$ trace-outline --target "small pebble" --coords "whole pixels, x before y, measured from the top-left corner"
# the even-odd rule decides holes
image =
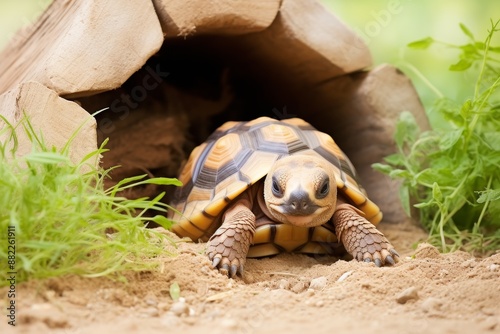
[[[289,281],[285,279],[281,279],[279,282],[279,288],[282,289],[289,290],[291,286],[291,285]]]
[[[310,283],[309,288],[314,290],[319,291],[323,290],[325,287],[327,282],[327,278],[323,276],[319,277],[312,279]]]
[[[161,317],[160,322],[165,328],[173,328],[179,326],[181,320],[176,316],[171,313],[166,313],[165,316]]]
[[[348,278],[354,271],[347,271],[338,278],[337,282],[341,282]]]
[[[422,308],[424,312],[428,313],[439,310],[440,306],[441,308],[442,303],[439,299],[431,297],[429,297],[422,302]]]
[[[145,301],[146,304],[150,306],[156,306],[157,304],[157,300],[154,298],[146,298]]]
[[[218,293],[217,293],[206,298],[206,301],[209,302],[220,300],[228,298],[233,295],[234,292],[231,290],[227,291],[225,291]]]
[[[189,309],[185,302],[178,301],[178,302],[173,303],[170,309],[170,311],[176,315],[176,316],[189,315],[190,310]]]
[[[467,260],[461,263],[460,267],[465,268],[474,268],[476,265],[477,264],[475,260],[473,259],[469,259],[471,260]]]
[[[410,300],[417,300],[418,298],[418,293],[416,288],[414,287],[409,287],[397,295],[396,300],[399,304],[404,304]]]
[[[496,264],[492,264],[487,267],[490,271],[495,271],[499,269],[500,267],[500,265]]]
[[[427,243],[423,243],[419,244],[415,252],[414,257],[418,259],[431,258],[438,258],[440,255],[439,251],[436,247],[431,245]]]
[[[55,298],[56,294],[56,292],[52,290],[47,290],[45,293],[45,295],[46,299],[51,300]]]
[[[481,307],[481,312],[486,315],[491,316],[495,316],[497,312],[497,310],[495,308]]]
[[[315,295],[315,291],[314,289],[308,288],[307,291],[307,296],[310,296],[311,297]]]
[[[449,271],[445,269],[441,269],[443,270],[440,270],[439,275],[440,278],[442,278],[446,277],[449,273]]]
[[[499,323],[498,320],[493,317],[488,317],[488,318],[482,321],[480,325],[480,326],[486,330],[492,331],[498,328]]]
[[[238,322],[234,319],[230,318],[226,318],[221,320],[220,325],[225,328],[229,330],[234,330],[238,329]]]
[[[158,309],[162,311],[168,311],[170,307],[169,308],[170,304],[169,303],[163,302],[159,302],[157,306]]]
[[[140,312],[142,316],[147,317],[155,317],[159,316],[159,312],[157,308],[155,307],[148,307],[146,308]]]
[[[292,292],[296,293],[300,293],[306,290],[308,287],[306,283],[301,281],[301,282],[296,283],[291,289]]]

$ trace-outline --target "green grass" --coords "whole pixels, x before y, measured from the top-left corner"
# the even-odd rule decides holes
[[[154,258],[165,252],[165,245],[170,241],[163,235],[144,226],[150,220],[168,228],[171,223],[162,214],[151,218],[144,217],[145,211],[151,208],[164,213],[167,206],[160,202],[163,193],[151,200],[143,198],[131,200],[118,196],[119,191],[144,184],[180,184],[176,179],[159,178],[147,179],[143,176],[123,180],[110,189],[105,189],[103,183],[109,172],[93,167],[91,162],[106,150],[102,147],[90,154],[77,164],[73,164],[68,157],[69,143],[60,150],[45,145],[42,136],[38,135],[29,122],[25,120],[19,123],[20,130],[28,134],[33,146],[31,153],[21,157],[16,157],[17,139],[13,126],[2,117],[0,128],[0,138],[7,138],[0,146],[0,263],[9,263],[8,244],[8,226],[15,227],[16,272],[18,282],[30,279],[38,279],[70,274],[89,276],[111,275],[119,278],[122,271],[152,269],[159,264]],[[7,285],[7,281],[2,278],[0,286]],[[2,265],[2,276],[8,271]]]
[[[443,251],[450,251],[458,249],[486,253],[500,249],[500,51],[500,47],[491,45],[492,37],[500,30],[498,22],[492,23],[485,41],[478,41],[467,27],[461,23],[460,28],[468,39],[465,45],[455,45],[437,41],[430,37],[409,44],[411,48],[426,49],[437,43],[459,51],[459,59],[448,68],[452,71],[463,71],[476,70],[479,74],[476,81],[468,83],[473,86],[474,96],[464,101],[455,101],[445,97],[438,99],[429,113],[439,114],[441,121],[429,131],[421,132],[410,113],[403,112],[394,136],[399,152],[386,158],[386,164],[375,164],[375,168],[395,178],[403,180],[401,196],[405,209],[410,213],[411,201],[417,202],[414,206],[419,210],[420,219],[429,232],[429,241],[440,246]]]

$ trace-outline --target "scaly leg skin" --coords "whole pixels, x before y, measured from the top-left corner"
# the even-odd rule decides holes
[[[362,217],[363,213],[354,207],[348,204],[339,204],[333,216],[333,220],[335,227],[337,236],[347,250],[353,257],[359,261],[374,262],[377,267],[388,264],[395,265],[394,257],[400,256],[391,244],[381,232],[377,230],[375,226]]]
[[[241,199],[230,208],[226,212],[223,218],[223,223],[216,231],[208,241],[207,252],[209,258],[212,262],[213,268],[218,268],[221,273],[234,277],[238,272],[243,275],[244,266],[249,248],[252,242],[255,231],[255,216],[249,208],[250,204],[248,200]]]

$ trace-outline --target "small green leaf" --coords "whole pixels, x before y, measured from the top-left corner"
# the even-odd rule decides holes
[[[434,181],[432,189],[432,197],[437,201],[435,202],[441,203],[443,199],[443,196],[440,188],[436,181],[435,183]]]
[[[405,161],[405,156],[401,154],[397,153],[388,156],[384,158],[385,161],[391,165],[398,166],[404,165]]]
[[[157,215],[151,218],[150,219],[150,220],[158,224],[164,228],[168,230],[170,229],[173,224],[173,222],[169,219],[162,215]]]
[[[477,200],[477,203],[484,203],[487,201],[492,201],[499,200],[500,198],[500,189],[487,189],[489,190],[478,192],[479,194],[480,192],[480,196]]]
[[[463,131],[463,129],[458,129],[448,132],[446,132],[441,138],[439,142],[439,148],[442,150],[447,150],[451,148],[458,141],[462,135]]]
[[[426,202],[419,203],[412,205],[416,208],[421,209],[428,207],[429,207],[435,204],[435,201],[430,201]]]
[[[472,102],[469,98],[468,100],[466,100],[460,109],[460,115],[461,115],[463,119],[467,119],[471,116],[472,110]]]
[[[379,163],[375,163],[370,166],[375,170],[384,174],[388,174],[394,169],[390,166],[385,164]]]
[[[477,55],[478,53],[477,47],[476,44],[468,44],[460,46],[460,48],[463,52],[463,55],[466,56],[470,56]]]
[[[404,146],[405,142],[413,143],[416,140],[419,130],[418,126],[412,113],[408,111],[403,111],[400,115],[396,128],[394,137],[397,145],[400,150],[402,150]]]
[[[500,53],[500,47],[494,47],[490,46],[488,49],[489,51],[497,53]]]
[[[427,38],[409,43],[407,46],[410,48],[417,49],[426,49],[436,41],[433,38],[429,37],[427,37]]]
[[[394,179],[396,178],[405,179],[409,179],[412,177],[411,173],[407,170],[399,169],[395,169],[389,173],[389,176]]]
[[[449,69],[451,71],[463,71],[471,67],[473,62],[469,59],[460,59],[457,63],[450,66]]]
[[[474,40],[474,37],[472,33],[463,23],[459,23],[459,25],[461,29],[464,33],[466,35],[471,39]]]
[[[474,45],[475,48],[479,50],[485,50],[486,46],[487,45],[483,42],[475,42]]]
[[[489,147],[495,151],[500,151],[500,132],[492,131],[490,132],[486,132],[483,134],[485,142],[486,142]]]
[[[419,184],[426,185],[427,187],[431,187],[431,185],[435,182],[436,178],[436,174],[434,170],[430,168],[427,168],[417,174],[415,177]]]
[[[400,198],[402,205],[403,208],[406,214],[410,217],[411,217],[410,200],[409,187],[405,185],[401,185],[399,191]]]
[[[171,297],[173,301],[178,301],[180,297],[180,288],[178,283],[177,282],[173,282],[170,286],[169,292],[170,296]]]
[[[69,162],[69,158],[68,157],[58,153],[52,152],[35,152],[26,156],[26,160],[33,163],[50,164],[55,164],[65,162]]]
[[[163,185],[167,185],[182,186],[182,182],[174,178],[158,177],[153,178],[141,181],[141,184],[148,184]]]

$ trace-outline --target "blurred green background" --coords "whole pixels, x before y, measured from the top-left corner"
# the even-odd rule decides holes
[[[463,0],[372,0],[321,0],[325,5],[343,21],[360,35],[368,45],[373,55],[374,64],[389,63],[398,67],[410,77],[415,85],[432,121],[437,121],[431,107],[438,96],[434,90],[430,88],[426,80],[434,86],[441,94],[458,102],[462,102],[472,96],[478,72],[477,68],[464,72],[448,72],[448,67],[458,61],[458,51],[442,45],[435,45],[427,50],[417,50],[406,47],[408,43],[428,37],[449,43],[462,45],[468,43],[468,39],[459,27],[459,23],[465,24],[472,32],[476,40],[484,41],[491,26],[490,19],[495,22],[500,19],[500,0],[491,0],[469,1]],[[493,40],[492,45],[500,46],[500,31]],[[418,75],[412,68],[416,69],[422,75]]]
[[[473,33],[477,39],[484,40],[490,25],[490,19],[495,21],[500,19],[500,0],[483,0],[477,1],[463,0],[322,0],[320,1],[361,36],[368,44],[373,54],[374,64],[391,63],[398,67],[411,77],[428,112],[437,95],[411,68],[416,68],[443,95],[461,102],[472,94],[476,74],[472,71],[465,72],[449,72],[447,67],[458,60],[458,51],[442,46],[434,46],[429,50],[410,50],[405,46],[410,42],[430,36],[449,43],[462,44],[467,43],[467,38],[459,28],[459,22],[464,23]],[[0,2],[0,27],[1,31],[0,48],[7,44],[16,30],[33,22],[51,2],[51,0],[11,0]],[[494,45],[499,45],[500,33],[495,38]]]

